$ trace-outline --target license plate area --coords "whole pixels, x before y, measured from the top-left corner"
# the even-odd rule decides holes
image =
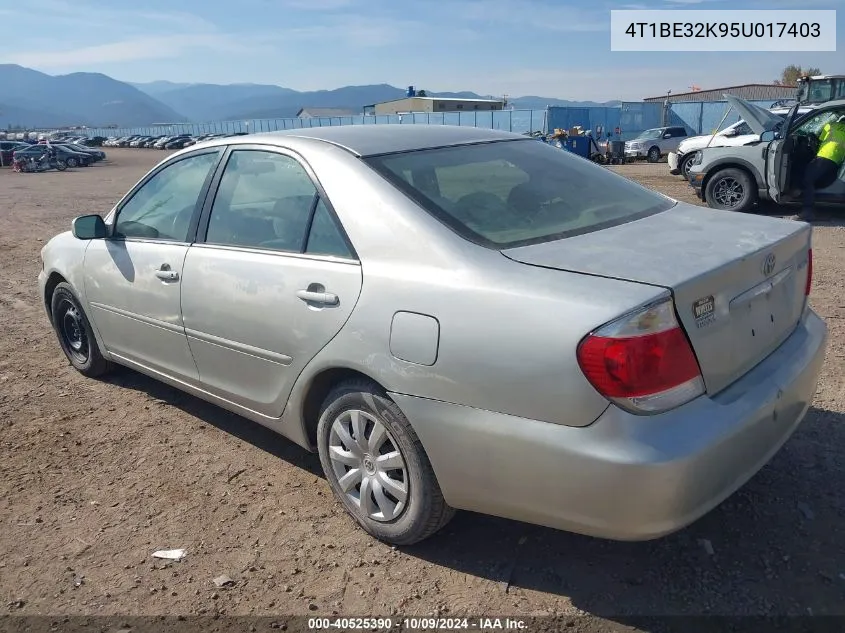
[[[753,366],[781,344],[797,324],[800,315],[796,307],[795,284],[791,283],[793,270],[789,267],[771,279],[739,296],[730,302],[730,316],[732,335],[732,352],[740,365]]]

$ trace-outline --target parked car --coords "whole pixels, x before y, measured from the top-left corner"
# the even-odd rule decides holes
[[[845,100],[831,101],[819,106],[800,116],[797,104],[792,108],[785,121],[772,112],[730,95],[727,99],[748,123],[754,133],[760,136],[759,141],[737,147],[711,147],[698,152],[689,171],[689,181],[698,196],[712,208],[736,211],[748,211],[760,200],[771,200],[777,203],[798,202],[801,197],[801,174],[808,163],[815,157],[819,142],[818,134],[826,123],[845,115]],[[816,190],[816,199],[822,202],[845,203],[845,164],[832,182]]]
[[[681,141],[676,151],[668,154],[668,163],[671,175],[681,175],[688,180],[689,169],[695,152],[706,147],[728,147],[739,146],[759,140],[759,135],[754,134],[749,125],[745,121],[741,120],[714,134],[689,137]],[[772,108],[770,111],[780,117],[784,119],[789,112],[789,108]],[[810,111],[812,107],[799,108],[799,115]]]
[[[11,166],[13,159],[13,154],[15,150],[29,147],[29,145],[18,141],[0,141],[0,166],[6,167]]]
[[[676,151],[680,142],[689,135],[683,126],[671,126],[645,130],[635,138],[625,142],[625,156],[628,160],[644,158],[653,163],[658,162],[662,156],[666,156],[669,152]]]
[[[107,140],[106,137],[98,136],[90,137],[84,137],[77,143],[91,147],[102,147],[105,141]]]
[[[94,161],[90,155],[68,149],[63,146],[53,144],[56,150],[58,158],[64,161],[67,166],[71,168],[91,165]],[[32,145],[21,149],[13,150],[13,157],[33,157],[37,158],[44,154],[45,149],[45,145]]]
[[[176,140],[189,137],[186,133],[181,135],[176,135],[168,136],[155,143],[154,148],[163,150],[167,148],[167,144]]]
[[[69,167],[85,166],[89,166],[100,160],[99,156],[94,154],[89,148],[77,146],[71,143],[52,143],[58,149],[62,149],[72,154],[65,159]]]
[[[191,141],[191,137],[188,135],[177,137],[168,142],[164,145],[164,149],[171,150],[182,149]]]
[[[828,328],[807,303],[811,279],[811,227],[803,222],[714,211],[674,201],[586,160],[519,134],[457,126],[333,126],[223,139],[175,153],[159,164],[104,216],[81,216],[43,247],[39,291],[62,350],[74,368],[90,378],[106,373],[114,363],[129,366],[269,427],[318,454],[329,485],[342,505],[368,533],[393,544],[415,543],[442,528],[456,507],[622,541],[655,538],[682,528],[722,502],[764,465],[796,429],[813,398],[825,352]]]
[[[131,135],[133,136],[124,137],[117,142],[117,147],[124,148],[129,147],[132,142],[136,140],[140,136],[135,135]]]
[[[67,144],[68,148],[77,151],[93,156],[94,162],[105,160],[106,156],[105,152],[99,149],[82,145],[77,142]]]

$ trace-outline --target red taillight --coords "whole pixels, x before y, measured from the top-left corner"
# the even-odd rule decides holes
[[[577,350],[578,363],[587,379],[600,394],[635,412],[658,413],[680,405],[704,393],[704,386],[697,360],[686,336],[675,318],[673,301],[668,299],[625,316],[600,328],[583,339]]]
[[[634,398],[658,393],[674,388],[699,376],[698,363],[683,332],[677,327],[670,330],[638,337],[612,338],[590,335],[583,341],[579,350],[579,360],[585,375],[601,394],[613,398]]]
[[[805,297],[810,295],[812,281],[813,271],[813,256],[812,249],[809,249],[808,254],[807,272],[805,288]]]

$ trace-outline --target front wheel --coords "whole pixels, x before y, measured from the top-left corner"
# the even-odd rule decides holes
[[[681,174],[685,180],[689,180],[689,173],[692,166],[692,161],[695,156],[696,152],[692,152],[682,158],[681,162],[678,167]]]
[[[55,168],[59,171],[65,171],[68,167],[67,163],[63,160],[57,160],[55,163]]]
[[[67,166],[71,168],[76,168],[79,164],[79,160],[74,157],[70,157],[72,158],[68,158],[66,162]]]
[[[378,386],[363,380],[342,383],[328,395],[321,410],[317,433],[318,448],[321,464],[334,495],[364,530],[381,541],[397,545],[409,545],[424,540],[445,526],[454,514],[454,510],[446,504],[432,467],[418,437],[400,409]]]
[[[709,207],[716,209],[743,212],[751,208],[757,201],[758,192],[752,179],[746,171],[734,168],[727,168],[716,173],[709,179],[705,188],[705,198]]]
[[[73,367],[82,374],[89,377],[96,377],[104,374],[111,369],[111,363],[103,357],[93,333],[92,328],[79,302],[76,298],[70,285],[63,282],[57,285],[51,298],[51,310],[53,326],[59,340],[60,346]]]
[[[647,158],[648,162],[653,163],[657,163],[661,157],[661,153],[659,148],[655,146],[655,147],[650,148],[647,154]]]

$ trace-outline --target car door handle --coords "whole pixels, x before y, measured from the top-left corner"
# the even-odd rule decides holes
[[[337,295],[330,293],[305,290],[296,290],[296,296],[306,302],[327,305],[337,305],[339,300]]]
[[[160,279],[164,281],[177,281],[179,278],[179,273],[175,271],[169,270],[159,270],[154,274]]]

